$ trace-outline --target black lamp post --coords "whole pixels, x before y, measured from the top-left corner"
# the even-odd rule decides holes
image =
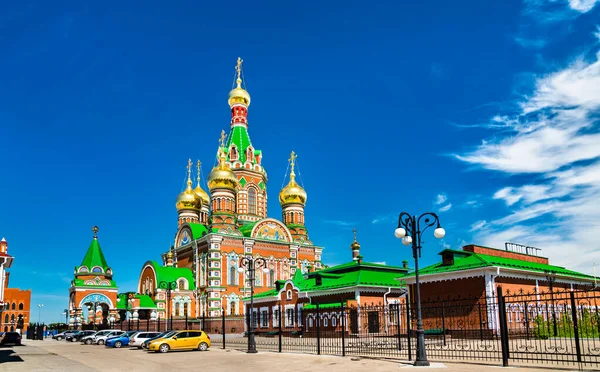
[[[127,318],[127,315],[130,309],[130,301],[132,301],[136,294],[135,292],[126,292],[124,293],[125,297],[125,318]],[[131,330],[131,317],[129,317],[129,323],[128,330]],[[121,297],[119,297],[118,299],[117,297],[117,302],[121,302]],[[122,321],[126,319],[122,319],[121,322],[122,325]]]
[[[418,259],[421,255],[422,235],[429,227],[436,226],[434,232],[434,236],[439,239],[445,237],[445,231],[441,226],[437,215],[431,212],[425,213],[418,217],[412,216],[403,211],[399,216],[398,221],[398,226],[395,232],[395,236],[401,240],[404,245],[412,245],[413,256],[415,261],[415,281],[416,297],[417,319],[417,352],[416,359],[414,363],[415,366],[429,366],[430,364],[426,357],[424,334],[421,310],[420,288]]]
[[[552,308],[553,326],[554,334],[555,338],[557,335],[557,326],[555,310],[555,306],[553,292],[553,285],[556,279],[556,272],[552,270],[552,271],[548,270],[544,270],[549,286]]]
[[[64,309],[63,313],[65,316],[65,324],[67,327],[68,329],[68,317],[69,313],[67,309]]]
[[[177,288],[177,282],[175,281],[162,281],[158,283],[158,288],[164,289],[166,290],[167,298],[167,316],[169,320],[169,324],[170,329],[168,330],[173,330],[172,319],[172,313],[170,310],[170,304],[171,294],[172,290],[176,290]]]
[[[248,339],[248,348],[247,353],[257,353],[254,335],[253,303],[255,275],[255,270],[262,268],[264,273],[268,273],[267,263],[265,259],[260,257],[256,258],[249,256],[241,258],[240,262],[240,266],[237,271],[241,273],[248,271],[247,279],[250,283],[250,312],[249,316]]]

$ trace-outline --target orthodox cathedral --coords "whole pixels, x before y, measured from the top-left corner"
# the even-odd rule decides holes
[[[290,170],[289,183],[279,192],[279,199],[282,209],[282,219],[267,218],[267,173],[262,165],[263,155],[261,150],[255,148],[249,137],[248,112],[251,100],[250,95],[242,86],[242,61],[238,57],[236,87],[229,92],[228,101],[231,112],[230,130],[228,135],[222,131],[216,156],[219,161],[207,177],[208,192],[201,187],[200,164],[198,160],[195,189],[192,180],[192,161],[187,162],[187,188],[177,196],[178,229],[172,249],[163,255],[162,264],[152,261],[145,262],[140,276],[138,292],[152,297],[157,306],[158,316],[162,318],[172,316],[219,316],[222,309],[228,314],[235,315],[243,313],[243,298],[249,296],[251,290],[247,285],[246,274],[238,271],[241,258],[245,256],[262,257],[266,262],[266,267],[256,270],[255,291],[258,293],[275,288],[276,281],[291,279],[297,270],[304,272],[321,269],[322,248],[314,245],[309,238],[304,215],[307,193],[296,181],[295,168],[296,155],[293,151],[289,159]],[[169,298],[173,289],[178,291]]]

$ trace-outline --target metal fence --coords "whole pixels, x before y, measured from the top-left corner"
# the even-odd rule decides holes
[[[572,291],[540,293],[505,293],[499,288],[497,297],[452,299],[440,298],[423,301],[422,306],[426,353],[430,360],[453,360],[500,363],[506,366],[510,364],[543,364],[587,367],[597,367],[600,363],[600,314],[596,303],[600,298],[600,293],[593,291]],[[397,303],[386,306],[378,305],[367,305],[356,307],[319,308],[287,314],[281,310],[254,315],[252,320],[256,330],[256,348],[260,350],[371,357],[381,357],[413,360],[416,353],[416,317],[413,304]],[[247,344],[246,336],[226,334],[224,346],[245,349]],[[216,342],[220,344],[224,339],[218,338]]]

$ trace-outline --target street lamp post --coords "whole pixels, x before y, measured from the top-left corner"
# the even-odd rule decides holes
[[[421,255],[422,235],[429,227],[436,226],[434,232],[434,236],[439,239],[445,237],[445,230],[441,227],[438,216],[434,213],[430,212],[422,214],[418,218],[405,212],[399,214],[398,225],[394,235],[401,240],[404,245],[412,245],[413,256],[415,261],[415,284],[417,316],[417,352],[416,359],[414,363],[415,366],[429,366],[430,364],[426,357],[423,325],[421,311],[419,272],[418,260]]]
[[[67,309],[64,309],[63,314],[64,316],[65,314],[65,323],[68,327],[68,317],[69,313]]]
[[[94,326],[94,330],[97,330],[96,318],[97,314],[97,307],[99,303],[100,302],[96,301],[94,303],[93,301],[93,312],[94,316],[93,320]],[[91,310],[92,308],[91,306],[88,306],[88,310]]]
[[[121,319],[121,324],[122,324],[124,320],[127,320],[127,316],[130,309],[130,303],[135,297],[136,293],[134,292],[126,292],[124,293],[125,297],[125,318],[126,319]],[[129,317],[128,330],[131,330],[131,317]],[[117,297],[117,302],[121,302],[121,297]]]
[[[44,305],[42,304],[38,304],[39,311],[38,316],[38,323],[41,323],[41,310]]]
[[[171,291],[175,290],[176,292],[177,288],[177,282],[175,281],[162,281],[158,283],[158,288],[164,289],[166,290],[167,298],[167,315],[169,323],[169,330],[173,330],[172,317],[172,312],[170,309]]]
[[[557,326],[555,310],[555,306],[553,292],[553,285],[556,279],[556,273],[555,271],[545,270],[544,273],[545,271],[546,278],[549,284],[549,288],[551,299],[552,309],[553,325],[554,335],[556,338],[557,334]]]
[[[248,314],[249,318],[248,337],[248,348],[247,353],[257,353],[254,335],[253,303],[255,275],[255,270],[262,268],[263,273],[268,273],[267,263],[265,259],[260,257],[256,258],[249,256],[241,258],[239,269],[238,267],[238,272],[243,273],[247,270],[247,279],[250,283],[250,314]]]

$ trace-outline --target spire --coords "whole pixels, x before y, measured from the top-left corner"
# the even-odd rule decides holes
[[[197,160],[197,188],[201,188],[200,183],[201,175],[200,177],[201,167],[201,161],[199,160]]]
[[[359,260],[360,257],[359,254],[361,246],[360,245],[357,241],[356,233],[357,231],[355,227],[353,230],[354,238],[354,240],[350,247],[351,247],[353,260]]]
[[[292,151],[289,159],[288,160],[290,164],[291,171],[290,172],[290,181],[295,180],[295,160],[297,157],[297,156],[294,151]]]
[[[240,89],[241,89],[241,85],[242,81],[241,76],[241,66],[243,62],[243,61],[240,56],[239,58],[238,56],[236,68],[237,76],[236,82],[237,84],[237,88]]]
[[[98,230],[98,226],[93,226],[92,230],[94,234],[93,239],[80,266],[86,266],[89,272],[93,272],[93,267],[101,267],[106,274],[106,270],[109,268],[100,246],[97,235]]]
[[[191,173],[192,162],[191,159],[188,159],[187,173],[188,173],[187,187],[191,190],[192,186]]]

